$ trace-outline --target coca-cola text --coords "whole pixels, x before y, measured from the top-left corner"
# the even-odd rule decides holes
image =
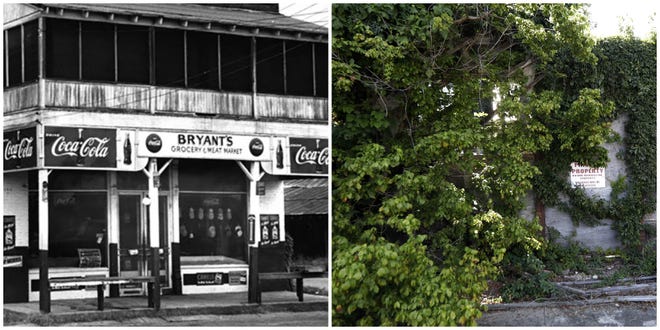
[[[108,154],[108,147],[107,145],[110,139],[106,137],[102,138],[94,137],[90,137],[84,140],[69,141],[68,142],[64,136],[61,136],[56,139],[52,145],[51,150],[52,155],[57,157],[66,156],[75,156],[99,158],[105,158]]]
[[[23,159],[32,157],[33,153],[33,145],[34,137],[24,137],[17,143],[12,143],[12,140],[6,139],[4,141],[5,144],[4,157],[5,160],[16,159]]]
[[[329,151],[328,146],[320,150],[315,149],[313,150],[308,150],[305,146],[301,146],[298,150],[295,155],[295,162],[300,165],[306,164],[329,165]]]

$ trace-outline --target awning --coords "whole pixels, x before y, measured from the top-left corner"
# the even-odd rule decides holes
[[[329,214],[328,191],[328,179],[298,179],[296,180],[286,180],[284,184],[285,186],[285,215],[308,215]]]

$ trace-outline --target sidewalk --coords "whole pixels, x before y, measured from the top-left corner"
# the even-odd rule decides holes
[[[535,327],[542,326],[560,326],[567,327],[586,326],[595,327],[614,326],[655,327],[657,323],[656,296],[620,296],[615,297],[581,300],[538,303],[519,303],[490,305],[488,309],[477,322],[479,326],[494,326],[498,327],[517,326]]]
[[[42,314],[39,310],[39,302],[4,304],[4,326],[18,325],[49,326],[65,323],[121,320],[134,318],[165,317],[193,315],[227,315],[284,312],[298,312],[321,311],[328,312],[328,296],[305,294],[303,303],[298,301],[295,292],[283,291],[276,292],[263,292],[262,297],[262,304],[248,304],[247,299],[247,292],[234,293],[183,295],[179,296],[167,295],[161,297],[161,309],[157,313],[151,308],[147,308],[147,297],[128,297],[106,298],[104,311],[97,311],[96,298],[75,300],[51,300],[51,314]]]

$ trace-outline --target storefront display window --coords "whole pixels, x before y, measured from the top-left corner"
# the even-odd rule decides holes
[[[86,176],[89,180],[87,185],[83,185],[79,178],[81,171],[53,171],[49,177],[50,181],[48,194],[49,210],[48,214],[49,220],[49,243],[48,250],[50,267],[80,267],[79,249],[98,249],[102,257],[100,267],[107,267],[107,191],[103,189],[98,189],[97,185],[105,187],[106,172],[89,172]],[[39,230],[37,203],[37,191],[29,191],[29,223],[30,253],[33,258],[34,266],[37,266]]]
[[[183,256],[223,256],[246,261],[246,237],[247,233],[245,223],[245,195],[226,194],[188,193],[182,193],[179,198],[181,211],[180,220],[180,230],[181,252]]]
[[[182,258],[189,256],[217,256],[242,262],[247,262],[247,193],[247,183],[244,175],[236,163],[231,161],[208,161],[186,160],[179,163],[179,185],[181,190],[179,196],[179,230]]]

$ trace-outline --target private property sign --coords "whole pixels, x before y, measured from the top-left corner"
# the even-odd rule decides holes
[[[571,186],[575,187],[579,186],[583,188],[605,188],[606,184],[605,173],[605,167],[595,168],[584,166],[579,164],[574,162],[575,163],[571,163],[571,171],[570,176]]]

